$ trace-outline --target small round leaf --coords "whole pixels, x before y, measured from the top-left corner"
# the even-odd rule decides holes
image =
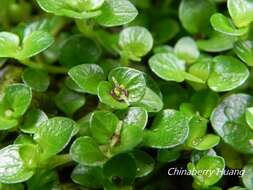
[[[73,35],[73,36],[67,39],[62,46],[60,50],[59,60],[62,65],[69,68],[82,64],[89,63],[96,63],[99,59],[101,55],[101,50],[99,46],[92,40],[81,35]]]
[[[132,26],[134,27],[129,27],[124,29],[120,34],[119,39],[119,43],[120,47],[124,50],[122,51],[128,55],[126,56],[128,56],[134,60],[136,59],[137,60],[148,53],[152,48],[153,44],[153,40],[152,36],[148,30],[146,28],[138,26]]]
[[[244,35],[248,32],[249,28],[248,27],[244,28],[236,29],[231,20],[222,14],[220,13],[214,13],[216,14],[212,15],[211,20],[210,20],[213,27],[216,31],[223,33],[227,35],[236,36],[240,36]]]
[[[184,81],[184,79],[185,63],[177,58],[174,54],[170,53],[160,53],[156,54],[149,59],[149,65],[151,69],[156,75],[165,80],[169,81],[173,81],[180,82]]]
[[[214,91],[218,92],[222,92],[232,90],[240,86],[247,80],[249,76],[249,72],[246,66],[241,62],[237,59],[230,56],[218,56],[213,59],[214,63],[213,69],[208,80],[208,84],[210,88]]]
[[[22,78],[24,83],[31,87],[34,91],[41,92],[42,92],[46,91],[49,86],[50,82],[50,79],[47,72],[40,70],[33,69],[31,68],[27,68],[23,73]]]
[[[104,80],[105,76],[104,75],[103,69],[98,65],[94,64],[83,64],[74,67],[69,70],[68,74],[75,83],[84,91],[91,94],[97,94],[97,87],[100,82]]]
[[[85,187],[97,189],[97,188],[101,188],[103,183],[103,172],[101,167],[95,166],[89,166],[77,165],[74,169],[71,174],[71,179],[76,183],[81,185]]]
[[[130,154],[124,153],[123,154],[119,154],[113,157],[104,164],[103,168],[103,172],[110,182],[115,184],[116,185],[115,183],[119,183],[117,185],[123,186],[124,185],[130,185],[134,180],[137,173],[137,167],[134,159]]]
[[[75,122],[72,120],[68,118],[60,117],[55,117],[47,120],[40,124],[34,136],[34,140],[40,145],[43,151],[41,154],[44,156],[41,156],[45,159],[54,155],[55,155],[63,150],[67,145],[75,134],[77,130],[77,126]]]
[[[100,144],[108,144],[110,141],[116,129],[119,122],[119,120],[116,116],[116,115],[108,111],[96,111],[91,115],[90,122],[90,131],[94,139]]]
[[[100,10],[102,11],[102,14],[95,18],[98,23],[103,26],[108,27],[123,25],[128,23],[135,19],[136,15],[137,17],[138,12],[137,10],[131,2],[127,0],[106,0]]]
[[[70,151],[70,155],[74,161],[75,161],[83,165],[91,166],[95,166],[103,164],[107,159],[106,157],[99,148],[98,144],[90,137],[86,136],[87,137],[80,137],[74,141],[74,142],[71,146]]]
[[[196,43],[192,38],[188,37],[184,37],[180,39],[179,40],[175,45],[175,50],[174,50],[176,54],[179,58],[184,60],[188,63],[192,63],[196,61],[198,58],[200,54]]]
[[[144,144],[147,146],[155,148],[170,148],[183,144],[186,139],[188,135],[189,130],[188,125],[188,121],[187,117],[183,114],[179,112],[174,110],[166,109],[157,116],[154,121],[150,130],[146,130],[144,134]]]

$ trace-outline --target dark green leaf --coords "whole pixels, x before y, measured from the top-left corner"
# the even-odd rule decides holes
[[[40,70],[33,69],[29,68],[27,68],[23,73],[22,78],[23,82],[29,86],[35,91],[39,92],[43,92],[46,91],[49,86],[50,82],[50,79],[47,72]]]

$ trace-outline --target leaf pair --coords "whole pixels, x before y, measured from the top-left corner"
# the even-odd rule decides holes
[[[207,128],[207,120],[198,116],[193,116],[189,122],[189,133],[188,137],[186,141],[186,146],[202,151],[204,150],[208,150],[219,144],[220,140],[220,137],[216,135],[212,134],[206,134]]]
[[[103,164],[111,155],[122,152],[130,150],[138,144],[139,144],[142,139],[143,128],[144,128],[147,122],[147,113],[145,109],[136,107],[131,107],[128,111],[127,115],[121,120],[114,114],[110,112],[106,111],[97,111],[92,114],[90,118],[89,125],[89,130],[92,137],[87,136],[78,138],[72,145],[70,150],[70,154],[73,159],[74,160],[83,165],[94,166]]]
[[[0,177],[0,183],[15,183],[22,182],[27,180],[31,177],[38,166],[42,166],[50,158],[63,150],[70,140],[76,133],[78,129],[76,123],[70,119],[61,117],[55,117],[40,123],[34,135],[34,142],[31,138],[31,140],[22,139],[16,140],[15,145],[10,145],[0,150],[0,159],[6,162],[2,162],[0,167],[2,171]]]
[[[53,37],[51,35],[44,31],[36,31],[34,32],[33,32],[22,40],[22,43],[20,43],[20,39],[16,34],[7,32],[0,32],[0,57],[9,58],[14,58],[19,60],[23,60],[31,57],[41,52],[49,47],[54,41]]]
[[[219,13],[214,14],[211,19],[211,23],[214,29],[219,32],[229,35],[234,36],[241,36],[247,34],[249,30],[249,25],[253,20],[253,13],[252,9],[253,7],[253,3],[249,0],[237,0],[239,1],[228,0],[227,3],[228,10],[231,17],[232,17],[233,23],[230,19]],[[233,25],[235,24],[238,28],[238,29]]]
[[[235,58],[228,56],[217,56],[212,60],[213,62],[208,67],[208,59],[203,60],[203,62],[199,62],[191,66],[188,73],[185,72],[185,66],[184,62],[178,59],[174,54],[170,53],[158,53],[153,56],[149,61],[150,69],[161,78],[168,81],[172,81],[181,82],[186,79],[190,81],[204,83],[202,82],[207,81],[209,87],[214,91],[220,92],[224,91],[228,91],[236,88],[240,86],[247,80],[249,76],[249,72],[246,66],[241,62]]]
[[[197,162],[198,163],[188,163],[187,167],[193,176],[194,180],[194,183],[200,188],[207,188],[218,182],[223,175],[223,172],[225,168],[225,162],[223,158],[219,156],[209,155],[204,155],[204,156],[200,158]]]
[[[149,65],[152,71],[161,78],[167,81],[172,81],[181,82],[185,80],[185,79],[191,81],[199,83],[203,83],[203,81],[197,77],[186,72],[186,67],[185,62],[179,59],[178,59],[176,55],[172,53],[160,53],[153,55],[149,60]]]
[[[108,27],[122,25],[130,22],[137,16],[138,12],[134,5],[127,0],[99,0],[95,1],[91,0],[73,0],[75,1],[60,0],[56,2],[52,0],[37,0],[40,7],[45,11],[56,15],[65,16],[77,19],[85,19],[94,18],[100,25]]]

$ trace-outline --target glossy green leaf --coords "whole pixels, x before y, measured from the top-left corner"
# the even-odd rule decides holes
[[[17,118],[23,115],[24,115],[30,104],[32,99],[32,93],[31,88],[26,85],[17,83],[18,84],[14,84],[10,85],[5,89],[4,94],[3,100],[2,100],[0,108],[1,112],[4,112],[3,115],[9,119],[13,118]]]
[[[253,108],[251,107],[249,108],[247,108],[246,111],[245,115],[247,124],[248,124],[251,129],[253,129]]]
[[[146,28],[138,26],[132,26],[134,27],[130,27],[123,29],[124,30],[120,33],[119,40],[119,45],[123,51],[124,54],[130,58],[134,60],[140,60],[140,58],[148,53],[152,48],[153,44],[153,40],[152,36],[148,30]]]
[[[0,150],[0,160],[2,160],[2,162],[0,162],[0,182],[3,183],[17,183],[25,181],[29,179],[34,173],[32,170],[25,165],[25,161],[22,158],[20,154],[20,150],[25,146],[23,145],[10,145]]]
[[[137,174],[137,167],[134,159],[131,155],[127,153],[122,153],[124,154],[119,154],[113,157],[106,162],[103,167],[103,172],[106,177],[112,183],[119,186],[128,185],[129,185],[134,181],[135,177]]]
[[[107,0],[103,5],[100,10],[102,11],[102,14],[97,17],[96,16],[96,21],[101,25],[107,27],[117,26],[126,24],[134,20],[138,13],[137,9],[134,6],[130,1],[126,0]]]
[[[199,116],[193,115],[189,122],[189,134],[186,141],[186,145],[193,148],[196,146],[201,142],[201,138],[204,137],[205,134],[207,130],[207,125],[208,121],[205,119]]]
[[[20,43],[19,37],[16,35],[12,33],[6,32],[1,32],[0,35],[0,57],[4,57],[6,58],[11,57],[15,57],[16,55],[19,51],[18,47]]]
[[[188,125],[188,121],[185,115],[179,112],[174,110],[166,109],[157,116],[154,121],[152,125],[150,130],[145,131],[144,136],[144,144],[147,146],[155,148],[171,148],[179,145],[183,143],[186,139],[188,135],[189,130]]]
[[[85,91],[78,86],[77,83],[76,83],[68,76],[64,82],[64,83],[66,86],[68,88],[76,92],[83,93],[85,93]]]
[[[142,151],[136,150],[131,153],[133,156],[135,160],[137,168],[137,172],[136,177],[142,177],[146,176],[152,172],[154,168],[154,161],[152,157],[148,154],[147,153]]]
[[[92,40],[85,37],[81,35],[73,35],[73,36],[67,39],[62,46],[61,50],[60,51],[59,60],[61,64],[69,68],[82,64],[89,63],[96,63],[99,59],[101,55],[101,50],[99,46]]]
[[[123,119],[123,124],[125,127],[130,126],[135,126],[140,128],[143,129],[146,127],[148,120],[148,114],[146,110],[144,108],[140,107],[130,107],[127,113]]]
[[[232,0],[228,0],[227,3],[228,10],[231,17],[232,17],[233,21],[237,27],[244,27],[249,25],[253,20],[253,2],[250,0],[238,0],[236,1]]]
[[[101,188],[103,183],[103,172],[101,167],[97,166],[89,166],[77,165],[74,169],[71,174],[71,179],[76,183],[81,185],[85,187],[92,188]]]
[[[22,60],[33,56],[41,52],[49,47],[54,41],[53,37],[49,34],[47,32],[41,31],[36,31],[27,36],[24,40],[23,38],[22,44],[20,44],[20,40],[18,36],[12,33],[6,32],[1,32],[0,35],[0,39],[1,43],[0,44],[0,48],[1,52],[0,57],[10,57]]]
[[[35,31],[28,36],[23,39],[22,45],[22,49],[19,54],[18,53],[17,59],[26,59],[35,55],[38,54],[46,49],[53,44],[54,40],[54,38],[48,33],[44,31]]]
[[[18,120],[16,119],[0,118],[0,130],[5,130],[10,129],[18,125]]]
[[[177,58],[174,54],[170,53],[160,53],[153,55],[149,60],[149,65],[151,69],[156,75],[165,80],[170,81],[182,82],[184,79],[185,63]]]
[[[47,158],[56,154],[62,151],[67,145],[70,141],[73,135],[75,135],[76,131],[77,131],[77,127],[76,123],[72,120],[68,118],[60,117],[54,117],[41,123],[36,132],[34,136],[34,140],[40,145],[43,151],[43,158]]]
[[[214,110],[211,116],[211,120],[212,126],[216,132],[223,140],[225,142],[231,146],[236,150],[240,152],[247,153],[253,153],[253,148],[250,142],[252,138],[253,132],[249,127],[245,121],[244,115],[247,107],[252,106],[252,97],[246,94],[234,94],[225,98]]]
[[[96,1],[92,0],[76,0],[72,1],[65,1],[69,6],[74,8],[75,9],[84,10],[89,11],[97,9],[103,5],[104,1],[105,0],[94,0]]]
[[[215,3],[209,0],[204,1],[192,0],[183,0],[180,2],[179,13],[179,17],[181,22],[183,26],[187,31],[191,33],[206,32],[208,31],[210,27],[209,24],[209,20],[212,14],[216,13],[216,8]]]
[[[234,49],[233,49],[237,56],[249,66],[253,66],[253,45],[252,41],[237,41],[234,46]]]
[[[85,95],[80,94],[68,89],[69,88],[63,87],[60,91],[55,97],[54,99],[56,104],[59,109],[68,115],[72,115],[73,114],[85,104],[86,100],[84,96]]]
[[[220,137],[216,135],[212,134],[207,134],[207,135],[201,138],[196,139],[195,142],[194,148],[201,151],[206,150],[207,150],[214,147],[218,145],[220,141]]]
[[[39,92],[43,92],[46,91],[49,86],[50,82],[50,79],[47,72],[40,70],[33,69],[29,68],[28,68],[24,70],[22,77],[23,82],[29,86],[35,91]]]
[[[196,43],[192,38],[188,37],[184,37],[180,39],[179,40],[175,45],[175,49],[174,50],[176,54],[179,58],[184,60],[188,63],[192,63],[196,61],[198,58],[200,54]]]
[[[110,84],[114,84],[114,88],[113,93],[115,98],[120,100],[122,98],[120,97],[124,98],[122,100],[129,104],[137,102],[141,100],[145,93],[146,85],[146,83],[143,74],[139,71],[131,68],[125,67],[119,67],[114,69],[109,73],[108,80],[112,83]],[[122,97],[123,94],[125,97]]]
[[[98,1],[90,1],[85,0],[81,1],[74,0],[76,1],[69,1],[61,0],[56,2],[53,0],[37,0],[38,3],[41,8],[45,11],[49,13],[53,13],[53,14],[61,16],[65,16],[78,19],[86,19],[98,16],[100,13],[99,11],[89,12],[86,11],[88,10],[92,10],[98,8],[102,5],[103,1],[102,0]]]
[[[90,122],[90,130],[93,137],[99,144],[108,144],[110,141],[115,132],[116,129],[119,123],[119,120],[116,115],[108,111],[96,111],[91,115]]]
[[[253,166],[251,165],[247,165],[243,168],[244,172],[244,173],[242,177],[242,181],[246,188],[248,189],[252,189],[253,187],[253,174],[252,176],[253,172]]]
[[[84,64],[73,67],[69,70],[68,74],[75,83],[84,91],[91,94],[97,94],[97,87],[100,82],[105,78],[104,73],[102,69],[99,65],[93,64]]]
[[[139,106],[144,108],[149,112],[160,112],[158,111],[162,110],[163,106],[163,102],[160,96],[151,89],[147,87],[143,98],[137,103],[134,105]]]
[[[21,127],[22,132],[27,133],[29,133],[34,134],[39,126],[40,126],[40,124],[47,120],[48,120],[48,118],[47,116],[42,110],[38,109],[32,109],[28,111],[24,117],[24,122],[22,126]]]
[[[218,56],[213,59],[214,64],[213,69],[208,80],[208,84],[209,86],[213,91],[220,92],[232,90],[238,87],[244,83],[246,81],[249,76],[249,72],[246,66],[241,62],[235,58],[234,58],[230,56]]]
[[[74,142],[71,146],[70,151],[70,155],[73,160],[83,165],[92,166],[100,165],[104,163],[106,160],[107,159],[105,155],[103,154],[98,145],[91,137],[85,136],[87,137],[80,137],[74,141]]]
[[[187,168],[191,171],[195,170],[200,171],[200,175],[193,175],[195,182],[203,187],[207,187],[212,185],[218,182],[223,175],[223,171],[225,167],[225,163],[223,158],[218,156],[203,156],[197,163],[195,166],[193,163],[188,163]],[[206,172],[206,173],[201,172],[201,171],[205,171],[203,170],[208,170],[213,173],[210,173],[212,174]],[[217,171],[218,169],[218,173]]]
[[[211,20],[210,19],[213,28],[217,31],[223,33],[227,35],[236,36],[240,36],[244,35],[248,32],[249,28],[244,28],[236,29],[231,20],[222,14],[220,13],[214,13],[216,14],[212,15]]]
[[[228,50],[233,48],[234,44],[234,43],[237,39],[237,37],[233,36],[229,36],[219,32],[213,32],[209,38],[207,39],[202,39],[197,41],[197,46],[198,44],[199,49],[208,52],[219,52]]]

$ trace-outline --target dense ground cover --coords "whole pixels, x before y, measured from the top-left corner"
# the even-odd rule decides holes
[[[253,99],[252,95],[253,37],[253,0],[247,0],[156,0],[0,0],[0,63],[1,67],[0,98],[0,190],[90,190],[94,189],[117,190],[172,190],[176,189],[217,190],[253,190]]]

